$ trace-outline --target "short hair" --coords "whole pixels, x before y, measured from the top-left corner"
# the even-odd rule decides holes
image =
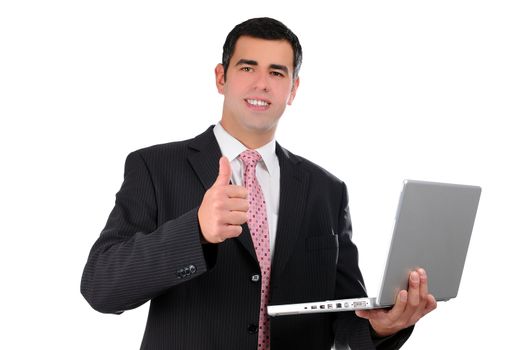
[[[263,17],[250,19],[235,26],[227,36],[223,48],[222,63],[225,75],[225,81],[228,67],[234,51],[236,43],[241,36],[246,36],[254,38],[269,40],[285,40],[290,43],[293,50],[293,79],[297,79],[302,61],[302,49],[298,37],[286,26],[281,22],[272,18]]]

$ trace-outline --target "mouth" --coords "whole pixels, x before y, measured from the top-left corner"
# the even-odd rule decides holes
[[[248,99],[244,99],[246,103],[249,107],[250,108],[254,110],[258,110],[259,111],[268,109],[271,104],[270,102],[265,100],[252,98],[246,98]]]

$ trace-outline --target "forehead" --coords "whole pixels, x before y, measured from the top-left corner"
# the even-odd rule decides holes
[[[292,72],[293,64],[293,50],[291,44],[285,40],[269,40],[245,36],[241,36],[237,41],[235,47],[230,63],[235,64],[240,59],[254,60],[260,65],[266,66],[272,64],[277,64],[289,67]]]

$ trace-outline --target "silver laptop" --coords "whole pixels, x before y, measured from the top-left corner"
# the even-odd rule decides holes
[[[460,185],[409,180],[405,180],[400,197],[391,243],[379,294],[376,298],[359,298],[278,305],[269,305],[267,311],[270,316],[347,311],[388,307],[392,306],[400,290],[407,289],[410,271],[420,266],[427,271],[429,292],[439,301],[445,301],[457,296],[466,256],[481,193],[481,188],[476,186]]]

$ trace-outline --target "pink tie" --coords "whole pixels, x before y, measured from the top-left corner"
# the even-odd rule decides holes
[[[239,155],[244,164],[244,182],[249,194],[248,226],[251,233],[253,243],[259,263],[261,272],[261,298],[259,318],[258,349],[270,349],[270,336],[269,321],[266,310],[269,299],[270,275],[271,274],[269,232],[265,201],[264,196],[259,183],[256,177],[256,165],[262,156],[256,151],[252,150],[247,150]]]

